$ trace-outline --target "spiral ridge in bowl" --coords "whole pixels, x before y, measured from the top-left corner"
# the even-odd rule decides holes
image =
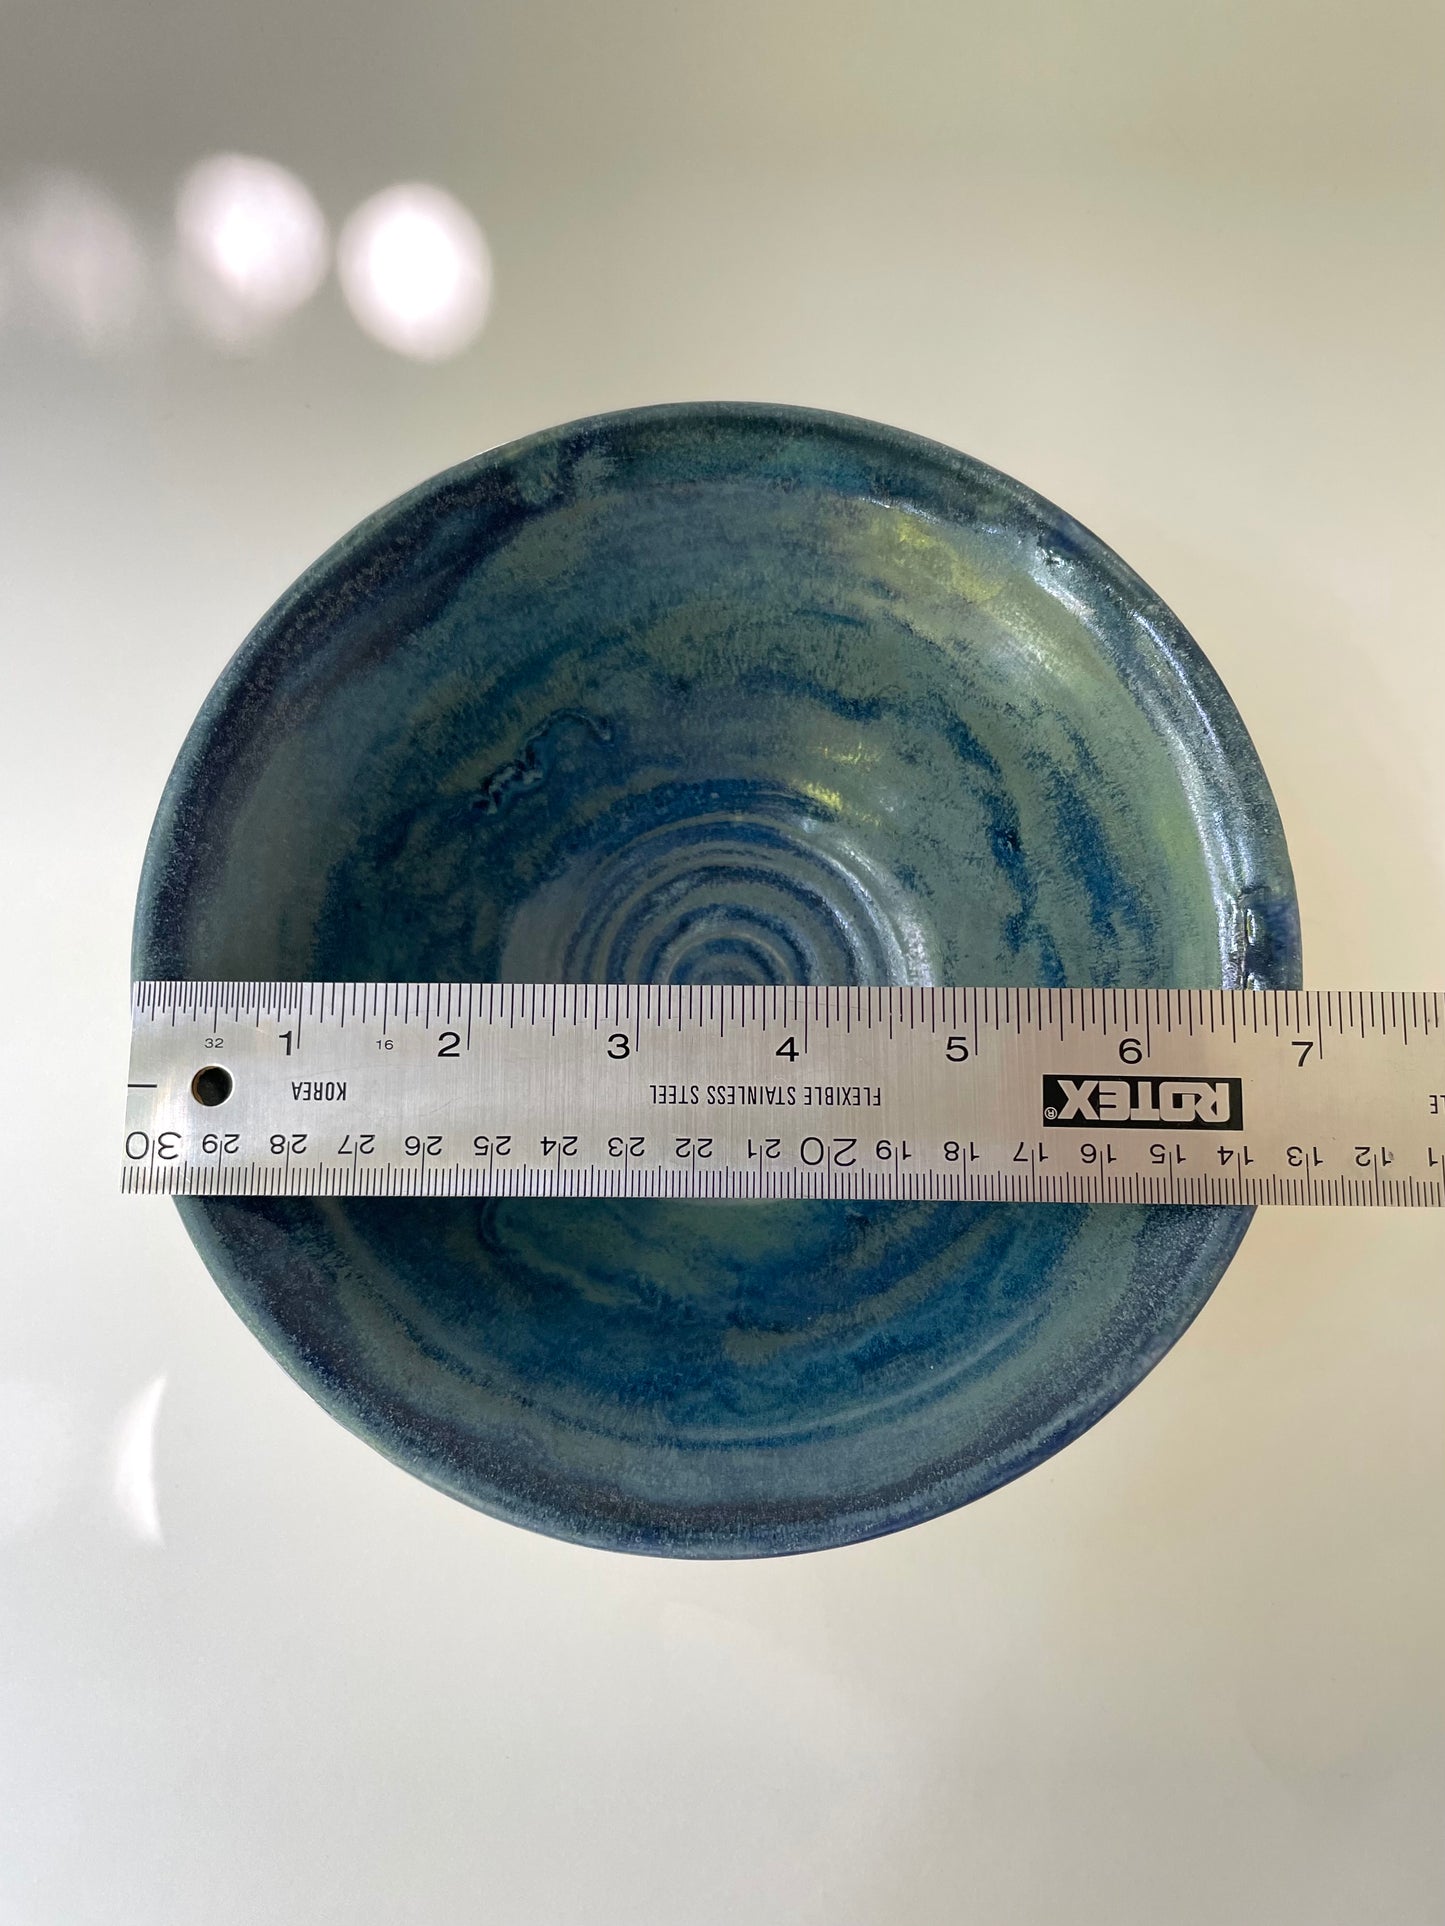
[[[686,984],[917,983],[927,981],[928,945],[925,933],[889,877],[874,872],[866,853],[835,833],[808,798],[756,783],[717,784],[702,798],[691,785],[667,785],[650,792],[646,828],[635,824],[579,876],[542,889],[517,911],[503,956],[504,974],[536,973],[534,980]]]

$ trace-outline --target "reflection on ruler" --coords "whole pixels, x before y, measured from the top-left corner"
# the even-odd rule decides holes
[[[1445,1205],[1445,1012],[1441,992],[1380,992],[357,983],[144,982],[136,985],[121,1184],[127,1193],[211,1196],[817,1198],[1095,1203]]]

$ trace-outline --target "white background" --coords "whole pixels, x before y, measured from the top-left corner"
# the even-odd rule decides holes
[[[4,902],[0,1215],[0,1926],[553,1926],[944,1926],[1282,1926],[1438,1926],[1445,1912],[1443,1224],[1401,1214],[1262,1213],[1199,1324],[1119,1410],[1043,1469],[965,1511],[883,1542],[793,1561],[701,1567],[578,1551],[477,1517],[396,1471],[311,1406],[227,1310],[167,1207],[116,1194],[130,914],[149,818],[186,726],[232,648],[301,567],[370,508],[475,449],[584,413],[669,398],[770,398],[858,412],[957,444],[1056,499],[1111,542],[1173,606],[1220,670],[1261,749],[1294,851],[1312,986],[1439,987],[1445,928],[1439,583],[1442,515],[1441,15],[1407,0],[1228,4],[750,0],[728,8],[541,0],[358,9],[276,0],[222,10],[158,0],[0,0],[0,902]],[[331,226],[391,181],[437,182],[482,222],[496,275],[490,318],[465,352],[427,364],[378,346],[350,318],[334,279],[271,336],[228,350],[176,306],[167,227],[176,180],[208,152],[273,158],[309,182]],[[47,283],[43,209],[59,168],[111,202],[111,241]]]

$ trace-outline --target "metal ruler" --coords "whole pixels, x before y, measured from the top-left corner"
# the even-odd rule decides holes
[[[677,987],[495,984],[161,982],[135,984],[121,1185],[128,1194],[235,1196],[640,1196],[705,1199],[817,1198],[1105,1203],[1445,1205],[1445,997],[1441,993],[1073,989]]]

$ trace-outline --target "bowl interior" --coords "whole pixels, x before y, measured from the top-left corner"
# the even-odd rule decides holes
[[[142,893],[136,966],[147,974],[246,978],[1194,985],[1291,981],[1298,947],[1284,839],[1248,737],[1206,662],[1143,585],[1079,526],[992,471],[908,437],[799,411],[677,408],[579,424],[452,472],[361,527],[268,617],[203,710],[163,806]],[[478,1504],[570,1536],[667,1550],[774,1550],[859,1536],[974,1495],[1053,1449],[1137,1380],[1203,1302],[1247,1220],[1245,1213],[1009,1207],[608,1203],[271,1203],[191,1202],[186,1217],[225,1288],[282,1359],[343,1418],[413,1469]]]

